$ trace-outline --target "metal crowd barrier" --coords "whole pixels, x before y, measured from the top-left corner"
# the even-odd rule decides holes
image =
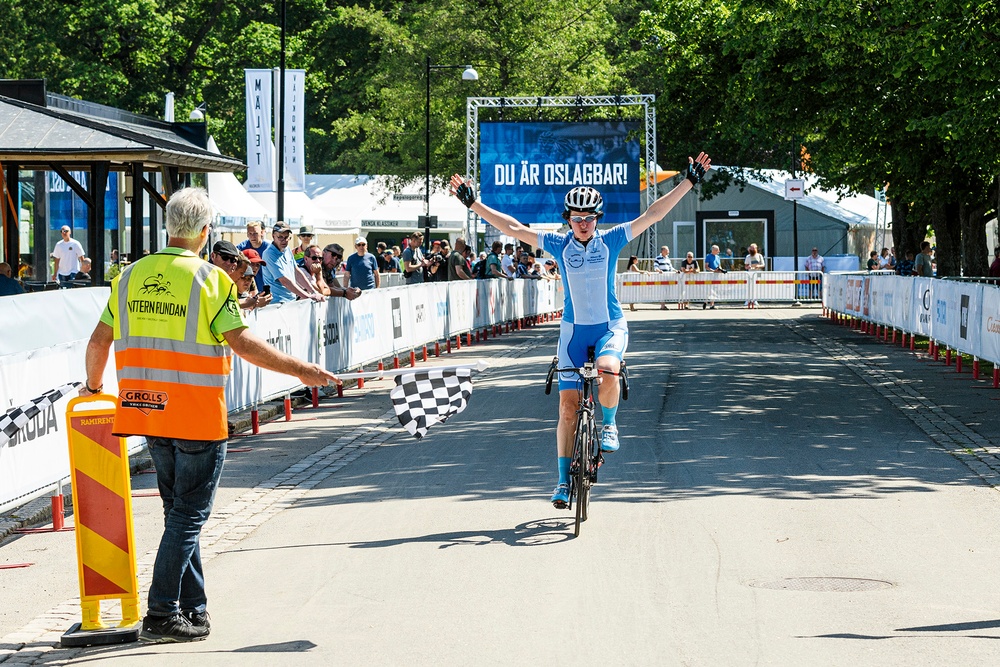
[[[674,303],[695,301],[700,302],[735,303],[743,305],[765,302],[769,303],[820,302],[822,297],[823,272],[794,271],[762,271],[758,272],[732,271],[727,273],[624,273],[616,275],[616,288],[619,300],[624,303]]]

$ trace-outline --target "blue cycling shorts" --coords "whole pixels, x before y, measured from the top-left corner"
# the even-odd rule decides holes
[[[574,324],[563,320],[560,325],[560,335],[557,354],[559,367],[582,367],[587,360],[587,347],[595,347],[595,359],[604,356],[612,356],[621,361],[627,348],[628,340],[628,330],[626,320],[621,318],[607,323],[588,325]],[[582,389],[582,381],[577,373],[559,373],[559,390]]]

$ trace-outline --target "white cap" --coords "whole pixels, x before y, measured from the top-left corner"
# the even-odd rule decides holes
[[[365,237],[358,237],[355,242],[356,246],[363,243],[367,245],[367,241]]]

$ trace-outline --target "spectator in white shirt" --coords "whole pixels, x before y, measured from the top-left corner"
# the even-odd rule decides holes
[[[57,281],[62,285],[69,285],[81,268],[80,260],[86,255],[81,243],[71,237],[71,227],[63,225],[61,229],[62,240],[56,244],[51,255],[54,260],[53,265],[53,280]]]

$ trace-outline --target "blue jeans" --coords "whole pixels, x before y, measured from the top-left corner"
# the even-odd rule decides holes
[[[157,481],[164,508],[165,526],[154,565],[148,600],[148,613],[152,616],[171,616],[182,610],[200,612],[206,611],[207,598],[205,592],[199,540],[201,529],[209,517],[222,471],[227,449],[227,441],[198,441],[149,437],[147,441],[157,474]]]

